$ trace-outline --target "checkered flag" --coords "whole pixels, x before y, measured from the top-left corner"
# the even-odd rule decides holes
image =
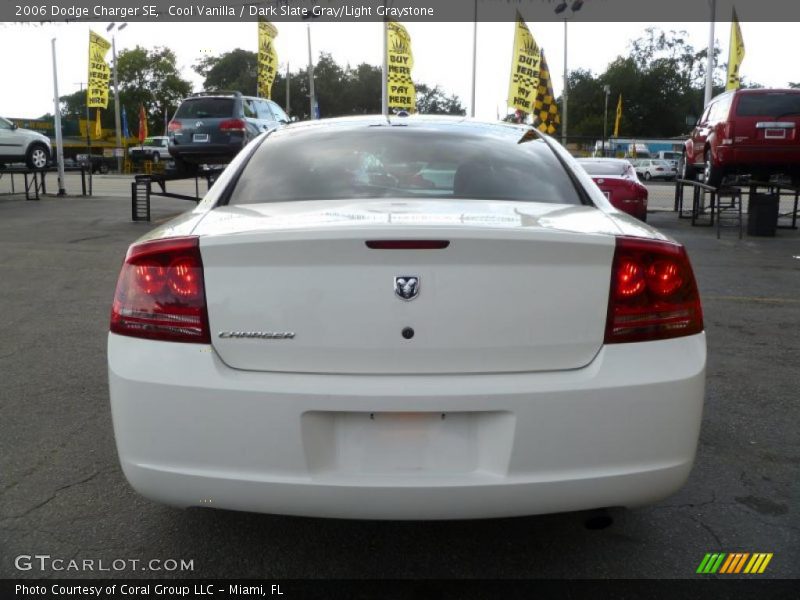
[[[552,80],[545,58],[544,52],[542,49],[539,76],[539,82],[536,99],[534,106],[534,114],[537,120],[537,128],[541,131],[550,135],[555,133],[560,122],[560,117],[557,104],[555,100],[553,89]]]

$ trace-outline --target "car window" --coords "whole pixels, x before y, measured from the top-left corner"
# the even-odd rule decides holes
[[[611,175],[620,176],[625,174],[628,167],[625,163],[607,162],[579,161],[584,170],[591,175]]]
[[[708,122],[710,115],[710,113],[714,104],[712,103],[707,106],[703,113],[703,114],[698,122],[698,124],[704,124]]]
[[[258,118],[263,120],[274,121],[275,119],[266,100],[257,100],[255,103],[256,109],[258,114]]]
[[[495,135],[433,128],[372,127],[363,129],[285,130],[266,139],[243,169],[228,201],[233,204],[350,198],[379,198],[383,197],[500,199],[568,204],[581,204],[580,197],[561,163],[543,140],[533,137],[520,139],[519,130],[491,132]]]
[[[256,110],[255,101],[249,98],[243,98],[242,103],[244,116],[247,118],[259,118]]]
[[[288,116],[278,104],[268,100],[268,104],[274,115],[276,120],[288,123],[290,120]]]
[[[13,124],[9,121],[4,118],[0,117],[0,129],[6,129],[10,130],[13,129]]]
[[[770,117],[777,118],[783,116],[800,115],[800,93],[777,93],[742,94],[739,98],[736,110],[736,116],[749,116]]]
[[[186,99],[180,106],[175,115],[175,119],[186,118],[224,118],[233,116],[234,108],[234,99],[229,97],[201,97]]]

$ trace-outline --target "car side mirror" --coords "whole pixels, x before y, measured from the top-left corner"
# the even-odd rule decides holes
[[[11,126],[11,130],[13,131],[18,129],[18,125],[16,123],[12,123]]]

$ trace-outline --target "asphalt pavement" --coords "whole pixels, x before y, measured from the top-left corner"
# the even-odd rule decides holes
[[[706,552],[770,552],[775,554],[763,577],[800,576],[800,529],[799,506],[800,423],[800,232],[780,229],[776,238],[738,237],[734,230],[724,230],[720,241],[708,228],[694,228],[671,212],[652,212],[648,221],[685,244],[692,258],[703,299],[709,349],[707,396],[697,463],[685,488],[657,505],[631,510],[614,509],[607,514],[573,513],[511,519],[451,522],[373,522],[295,518],[197,509],[180,510],[151,503],[130,490],[117,463],[108,400],[105,349],[110,303],[126,246],[155,224],[129,222],[130,210],[127,193],[90,198],[71,197],[26,201],[18,196],[0,196],[0,521],[0,578],[106,576],[110,574],[15,568],[16,556],[39,554],[84,560],[192,560],[193,571],[145,571],[128,567],[111,575],[144,577],[369,578],[692,578]],[[185,201],[156,198],[153,202],[153,221],[162,221],[192,206]],[[131,180],[104,180],[125,187]]]

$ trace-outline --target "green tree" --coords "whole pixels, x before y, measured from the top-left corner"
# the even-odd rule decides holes
[[[321,116],[326,117],[381,113],[381,67],[362,63],[355,67],[339,65],[330,54],[322,52],[314,67],[314,79],[315,93]],[[257,77],[257,58],[255,52],[237,49],[217,56],[204,57],[195,64],[194,70],[205,78],[204,87],[208,90],[236,90],[246,93],[254,93]],[[419,112],[451,114],[464,114],[465,110],[455,95],[448,96],[438,85],[432,88],[422,83],[417,85]],[[309,118],[310,113],[308,69],[302,68],[289,73],[290,89],[290,107],[283,107],[292,115],[302,119]],[[285,105],[286,85],[286,71],[283,67],[277,74],[272,89],[272,99],[281,105]]]
[[[182,99],[192,92],[192,83],[180,76],[175,53],[171,49],[164,47],[149,49],[137,46],[133,49],[121,51],[118,55],[118,75],[120,91],[120,102],[126,109],[132,134],[136,127],[136,121],[140,106],[144,106],[148,120],[148,128],[152,135],[162,130],[164,121],[173,114]]]
[[[256,52],[238,49],[213,57],[205,57],[195,64],[194,70],[205,78],[204,89],[208,91],[217,91],[221,90],[238,91],[249,94],[255,94],[257,87],[257,71],[258,61]]]
[[[438,85],[431,88],[427,85],[423,83],[415,86],[417,94],[417,109],[420,114],[465,115],[467,110],[462,106],[459,97],[455,95],[447,96]]]

